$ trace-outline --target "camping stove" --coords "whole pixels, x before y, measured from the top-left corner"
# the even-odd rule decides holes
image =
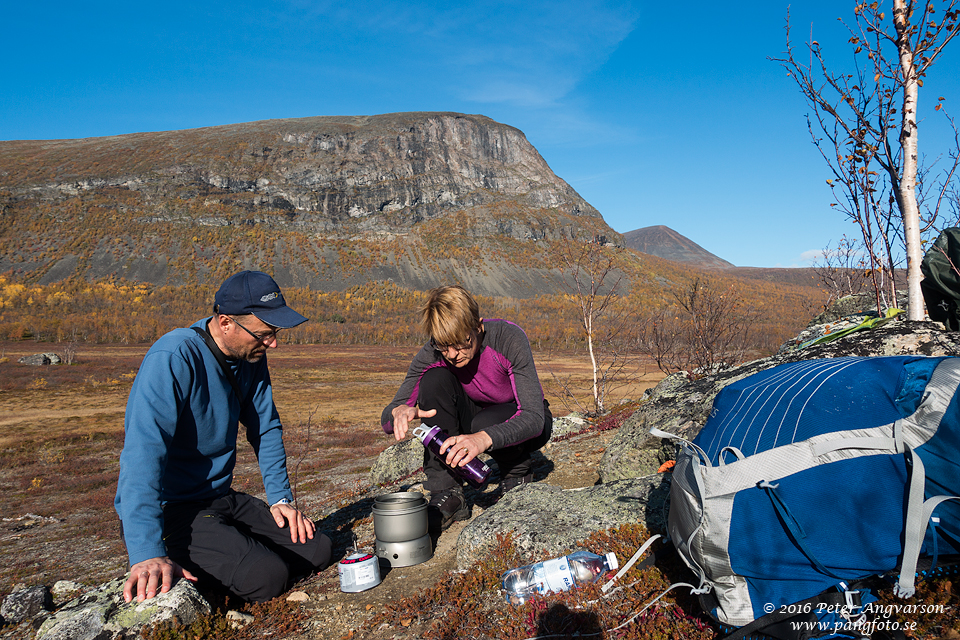
[[[375,499],[373,509],[376,555],[384,559],[393,567],[402,567],[415,565],[429,560],[433,555],[432,542],[428,533],[427,500],[420,492],[400,492],[380,496]]]
[[[375,541],[377,556],[386,560],[392,568],[411,566],[419,564],[430,559],[433,553],[431,537],[427,534],[418,539],[404,542],[384,542],[379,539]]]

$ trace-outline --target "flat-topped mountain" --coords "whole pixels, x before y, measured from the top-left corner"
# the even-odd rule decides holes
[[[397,231],[450,212],[508,201],[531,209],[554,209],[571,215],[600,218],[600,214],[555,174],[520,130],[482,116],[451,113],[402,113],[373,116],[323,117],[274,120],[180,131],[135,134],[77,140],[0,142],[0,183],[17,198],[34,197],[56,200],[81,194],[104,193],[112,189],[136,193],[153,220],[182,221],[186,204],[200,197],[206,223],[230,224],[233,214],[257,212],[279,214],[288,222],[320,233],[364,230]],[[513,229],[522,238],[524,230]]]
[[[0,274],[16,282],[44,284],[71,279],[117,279],[163,285],[215,284],[242,268],[270,271],[281,285],[337,292],[374,281],[388,281],[407,289],[420,290],[455,281],[481,295],[527,297],[558,292],[562,280],[557,247],[572,242],[582,246],[599,238],[622,247],[625,240],[605,223],[600,213],[556,175],[520,130],[479,115],[425,112],[362,116],[331,116],[264,121],[187,130],[68,140],[0,142]],[[653,290],[684,280],[691,268],[730,265],[664,226],[628,233],[661,230],[636,248],[651,255],[619,250],[627,280]]]
[[[608,227],[599,213],[553,172],[520,130],[482,116],[451,113],[401,113],[373,116],[319,117],[265,121],[188,130],[73,140],[0,142],[0,229],[8,240],[0,249],[0,270],[32,281],[52,281],[71,276],[96,277],[117,276],[163,284],[215,281],[235,269],[256,267],[275,272],[281,283],[337,290],[368,279],[391,279],[414,289],[455,278],[494,295],[518,286],[518,295],[532,295],[555,279],[544,273],[545,264],[535,243],[543,239],[608,237],[619,241],[619,234]]]
[[[702,267],[727,268],[735,266],[707,251],[689,239],[666,226],[658,225],[634,230],[623,234],[625,245],[638,251],[670,260],[687,263]]]

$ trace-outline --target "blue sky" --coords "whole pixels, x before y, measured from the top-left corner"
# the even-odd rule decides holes
[[[608,223],[619,232],[665,224],[736,266],[805,266],[805,258],[857,229],[832,208],[827,169],[809,139],[805,119],[808,108],[783,68],[766,58],[784,52],[785,0],[745,0],[740,3],[624,1],[597,0],[420,2],[216,0],[166,3],[72,2],[16,3],[5,8],[0,98],[0,140],[78,138],[198,127],[266,119],[330,115],[364,115],[405,111],[452,111],[483,114],[522,130],[554,170],[602,213]],[[813,35],[827,51],[847,60],[846,33],[835,19],[853,20],[853,1],[812,0],[790,8],[796,45]],[[960,114],[960,44],[953,43],[921,92],[921,116],[933,120],[936,97],[944,96],[951,111]],[[943,152],[944,133],[936,122],[921,128],[921,147],[930,157]]]

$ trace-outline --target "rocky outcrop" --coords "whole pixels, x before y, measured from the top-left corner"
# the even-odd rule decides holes
[[[211,613],[211,607],[188,580],[179,580],[169,592],[143,602],[124,603],[122,594],[124,579],[118,579],[87,593],[52,612],[35,618],[33,623],[38,629],[37,640],[123,640],[137,638],[141,629],[157,624],[176,621],[189,626],[198,616]]]
[[[929,322],[911,322],[895,319],[877,328],[855,332],[833,341],[799,348],[836,327],[836,322],[811,326],[793,341],[783,346],[776,355],[693,379],[685,372],[668,376],[655,387],[648,399],[621,427],[613,441],[604,454],[599,471],[603,482],[644,476],[655,472],[663,462],[674,457],[674,445],[649,434],[654,427],[687,439],[694,438],[706,422],[716,394],[724,387],[757,372],[780,364],[802,360],[846,356],[873,356],[918,354],[927,356],[960,355],[960,335],[944,332],[941,324]],[[846,325],[858,326],[867,315],[847,316]]]
[[[53,601],[50,592],[43,586],[35,586],[15,591],[8,595],[0,606],[0,618],[2,618],[2,624],[18,624],[53,608]]]
[[[664,530],[666,525],[665,503],[669,493],[669,480],[662,473],[639,478],[632,478],[579,489],[562,489],[540,483],[523,485],[509,492],[497,503],[470,522],[461,532],[457,542],[457,566],[464,570],[483,557],[496,545],[497,534],[510,533],[518,550],[527,557],[538,557],[546,553],[557,557],[595,532],[629,523],[643,523],[651,530]]]
[[[46,353],[43,353],[24,356],[18,359],[18,363],[33,366],[40,366],[60,364],[62,360],[58,354],[50,352]]]
[[[378,486],[395,482],[403,478],[411,476],[421,469],[423,465],[423,445],[417,440],[410,437],[402,441],[390,446],[379,455],[373,465],[370,472],[369,481],[372,486]]]

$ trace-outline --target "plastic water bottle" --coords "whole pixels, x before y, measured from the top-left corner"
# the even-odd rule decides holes
[[[481,460],[475,457],[470,462],[463,466],[451,467],[447,465],[457,476],[466,480],[477,487],[482,486],[491,473],[491,468]],[[420,439],[424,446],[432,452],[445,464],[445,455],[440,455],[440,448],[442,444],[448,437],[440,428],[421,424],[413,430],[413,434]]]
[[[617,569],[619,565],[614,553],[610,552],[602,556],[586,551],[578,551],[564,557],[540,562],[508,570],[502,577],[502,584],[507,602],[517,605],[525,603],[536,595],[551,592],[567,591],[574,586],[599,580],[605,572]]]

